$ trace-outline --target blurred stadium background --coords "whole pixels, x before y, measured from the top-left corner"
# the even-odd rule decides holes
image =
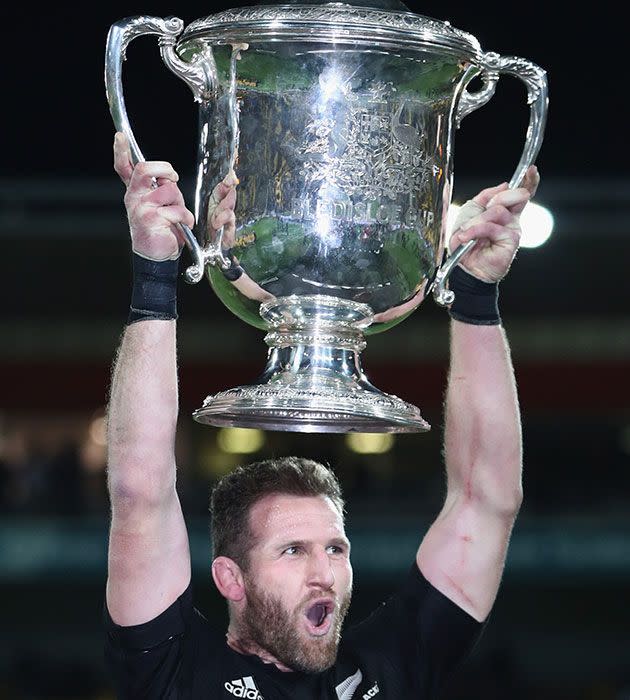
[[[547,69],[550,82],[550,120],[538,164],[543,178],[536,201],[553,212],[556,227],[544,246],[521,251],[501,290],[501,309],[512,347],[522,405],[525,446],[525,501],[513,535],[503,586],[485,635],[446,699],[626,700],[630,698],[630,349],[630,198],[627,143],[619,128],[628,115],[619,43],[605,10],[593,27],[576,15],[541,8],[516,10],[496,2],[479,6],[427,2],[409,7],[475,34],[484,49],[523,56]],[[178,15],[188,22],[218,9],[202,3],[112,3],[104,7],[36,13],[17,8],[6,59],[3,160],[0,164],[0,274],[3,286],[0,356],[0,700],[112,698],[102,659],[101,613],[106,572],[108,505],[105,487],[104,411],[111,363],[126,316],[129,294],[129,252],[121,188],[111,168],[112,129],[102,79],[105,38],[111,22],[134,14]],[[262,334],[235,320],[205,284],[179,288],[181,411],[179,438],[180,492],[190,529],[197,605],[220,626],[226,622],[223,606],[210,581],[206,512],[211,483],[238,463],[280,454],[303,454],[333,464],[346,490],[357,587],[351,618],[360,618],[392,590],[440,505],[443,489],[441,454],[442,399],[447,361],[448,317],[429,300],[401,326],[369,340],[363,365],[376,385],[420,406],[433,427],[431,434],[370,438],[225,431],[196,425],[189,416],[207,394],[254,379],[264,363]],[[173,161],[191,202],[196,144],[196,108],[185,85],[162,67],[154,40],[133,43],[125,69],[126,96],[136,135],[147,157]],[[483,187],[508,178],[520,154],[528,114],[520,82],[503,79],[492,102],[465,120],[456,140],[455,200],[461,202]]]

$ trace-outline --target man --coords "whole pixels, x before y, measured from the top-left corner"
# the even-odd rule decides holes
[[[451,279],[458,298],[451,308],[451,362],[446,402],[445,449],[448,487],[444,507],[425,536],[400,590],[365,622],[339,635],[351,594],[352,578],[339,484],[328,469],[307,459],[285,458],[238,469],[219,483],[212,497],[214,559],[211,570],[216,587],[229,603],[230,621],[226,639],[193,609],[190,590],[191,568],[186,528],[175,488],[174,440],[178,408],[175,350],[175,287],[178,258],[183,242],[176,223],[194,224],[176,184],[178,177],[168,162],[146,162],[133,167],[126,139],[118,133],[114,146],[116,170],[128,188],[125,196],[134,253],[134,285],[130,315],[115,366],[109,411],[109,483],[112,513],[106,598],[107,654],[120,698],[232,698],[269,699],[436,698],[445,682],[476,639],[497,595],[511,530],[521,502],[521,434],[515,382],[497,307],[497,282],[507,273],[520,241],[519,214],[535,190],[539,179],[535,167],[528,171],[523,188],[508,191],[506,183],[483,191],[463,207],[450,245],[479,240]],[[212,226],[234,228],[235,178],[232,174],[217,187]]]

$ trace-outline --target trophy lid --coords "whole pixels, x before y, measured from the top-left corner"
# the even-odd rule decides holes
[[[412,12],[401,0],[346,0],[345,4],[358,7],[369,8],[402,12]],[[284,6],[306,5],[311,6],[315,5],[320,6],[331,3],[324,0],[268,0],[263,3],[259,3],[260,5],[271,6],[286,5]]]
[[[273,4],[231,9],[193,21],[180,36],[179,44],[195,39],[205,39],[217,44],[250,43],[256,41],[295,41],[346,44],[368,43],[373,46],[395,49],[427,50],[450,55],[462,60],[477,62],[481,57],[481,48],[476,37],[451,26],[449,22],[441,21],[412,13],[398,0],[363,0],[361,6],[338,2],[322,4]]]

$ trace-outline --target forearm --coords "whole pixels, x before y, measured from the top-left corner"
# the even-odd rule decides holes
[[[149,320],[131,324],[125,330],[113,373],[108,416],[108,479],[113,509],[131,499],[160,500],[173,491],[175,476],[174,444],[178,407],[175,347],[175,320]]]
[[[451,321],[451,362],[446,400],[445,447],[449,492],[468,501],[483,502],[489,506],[509,513],[518,510],[522,496],[521,470],[522,460],[522,448],[520,418],[515,380],[507,341],[501,325],[474,325],[455,321]]]

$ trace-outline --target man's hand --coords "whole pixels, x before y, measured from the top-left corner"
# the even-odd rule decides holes
[[[484,282],[498,282],[506,275],[518,248],[521,234],[520,215],[528,201],[534,196],[540,180],[537,168],[532,165],[527,171],[521,187],[514,189],[508,189],[508,183],[484,190],[462,207],[458,215],[449,243],[449,250],[453,250],[459,245],[474,239],[478,241],[459,264],[468,272]]]
[[[229,249],[234,246],[236,231],[236,220],[234,211],[236,204],[236,187],[240,182],[231,168],[226,176],[214,189],[208,202],[208,225],[210,239],[214,239],[217,231],[223,226],[222,249]]]
[[[157,261],[177,258],[185,241],[178,224],[184,224],[190,227],[194,226],[194,216],[185,206],[183,196],[176,183],[179,177],[170,163],[161,161],[147,161],[133,165],[128,141],[124,134],[119,132],[115,134],[114,147],[114,168],[127,188],[124,200],[128,215],[133,251],[143,257]]]

